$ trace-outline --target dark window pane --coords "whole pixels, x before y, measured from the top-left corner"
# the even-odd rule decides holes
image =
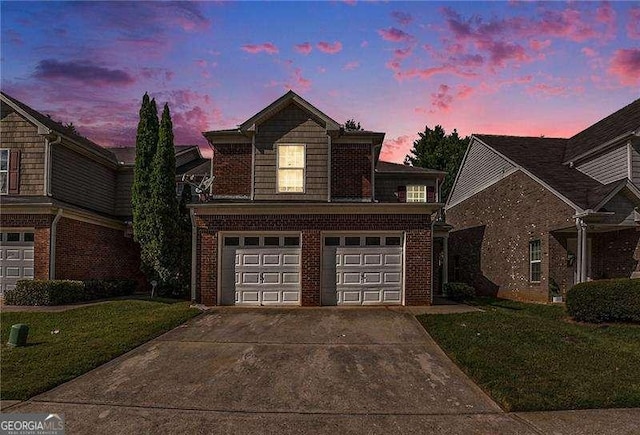
[[[227,246],[239,246],[240,242],[240,241],[239,237],[225,237],[224,240],[224,245]]]
[[[366,237],[365,244],[368,246],[379,246],[380,244],[380,237]]]
[[[540,282],[541,280],[541,263],[537,262],[538,263],[532,263],[531,266],[531,281],[534,282]]]
[[[244,240],[244,246],[258,246],[259,244],[259,237],[245,237]]]
[[[275,237],[271,236],[269,237],[265,237],[264,240],[264,246],[279,246],[280,242],[280,238],[279,237]]]
[[[285,237],[284,240],[284,245],[287,246],[299,246],[300,242],[299,241],[299,237],[295,236],[291,236],[293,237]]]
[[[389,246],[400,246],[401,242],[401,238],[399,237],[386,237],[385,242],[386,245]]]
[[[7,241],[11,242],[20,240],[20,233],[7,233]]]
[[[34,233],[26,232],[28,233],[24,233],[24,241],[29,242],[33,242],[34,240]]]
[[[325,237],[325,246],[339,246],[340,244],[340,237]]]
[[[345,237],[345,245],[348,246],[359,246],[360,244],[360,237]]]

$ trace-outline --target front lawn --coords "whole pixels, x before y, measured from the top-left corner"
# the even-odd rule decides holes
[[[599,325],[577,324],[569,320],[562,306],[530,304],[501,300],[487,300],[479,303],[484,312],[442,315],[425,315],[417,317],[430,334],[454,361],[507,411],[525,411],[593,408],[640,407],[640,325],[623,324]]]
[[[179,325],[197,314],[198,310],[190,308],[188,302],[170,303],[154,300],[118,300],[62,312],[4,312],[0,314],[0,339],[1,347],[0,370],[0,395],[3,400],[15,399],[23,400],[52,388],[92,369]],[[28,347],[12,348],[7,345],[11,324],[24,323],[29,325]]]

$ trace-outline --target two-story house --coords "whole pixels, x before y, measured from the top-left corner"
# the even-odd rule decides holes
[[[455,227],[449,237],[451,257],[449,275],[452,279],[465,281],[486,293],[507,298],[548,302],[555,291],[561,294],[576,283],[594,279],[625,277],[640,277],[640,160],[640,99],[632,103],[568,139],[558,138],[473,135],[446,206],[447,222]]]
[[[213,150],[212,173],[215,177],[209,201],[191,205],[194,230],[192,298],[208,305],[365,305],[386,304],[427,305],[432,301],[432,215],[442,208],[438,192],[444,172],[416,168],[379,161],[384,134],[370,131],[346,131],[334,120],[291,91],[233,129],[203,132]]]
[[[138,248],[131,236],[131,189],[136,148],[105,148],[77,134],[48,117],[4,93],[0,93],[1,106],[0,129],[0,294],[6,289],[13,287],[19,279],[69,279],[134,278],[143,284]],[[177,174],[208,175],[210,170],[209,160],[203,159],[197,146],[176,147]]]

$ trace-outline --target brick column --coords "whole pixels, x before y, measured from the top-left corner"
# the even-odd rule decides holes
[[[301,262],[301,306],[321,306],[321,289],[320,285],[321,277],[321,238],[320,231],[316,230],[303,230],[302,235]]]
[[[218,247],[217,232],[213,233],[207,232],[199,228],[197,243],[198,262],[197,269],[196,300],[204,305],[211,306],[217,305],[217,251]]]
[[[49,280],[50,256],[50,227],[45,227],[43,228],[35,228],[34,233],[34,278],[36,279]]]
[[[429,228],[406,231],[405,268],[405,305],[431,305],[431,232]]]

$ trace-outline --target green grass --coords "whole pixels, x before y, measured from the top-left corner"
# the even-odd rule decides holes
[[[0,314],[0,341],[1,345],[0,368],[1,372],[0,395],[3,400],[24,400],[80,375],[179,325],[197,314],[198,310],[189,308],[189,302],[176,303],[147,298],[147,300],[119,300],[57,313],[45,312],[4,312]],[[12,324],[23,323],[29,325],[28,346],[17,348],[6,346]],[[51,334],[52,330],[59,330],[59,334]]]
[[[485,312],[442,315],[425,315],[417,317],[430,334],[454,361],[507,411],[521,411],[629,407],[640,407],[640,325],[624,324],[599,325],[577,324],[569,320],[562,306],[531,304],[500,300],[483,300],[478,303]]]

